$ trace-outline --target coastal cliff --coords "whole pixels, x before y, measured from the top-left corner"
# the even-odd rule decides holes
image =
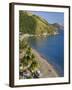
[[[23,12],[23,11],[18,12],[20,13],[19,18],[19,28],[20,32],[26,34],[39,35],[44,35],[42,34],[47,35],[47,34],[50,35],[54,35],[54,33],[58,33],[58,29],[62,28],[61,27],[60,25],[56,23],[52,24],[51,25],[48,21],[41,17],[26,11]]]

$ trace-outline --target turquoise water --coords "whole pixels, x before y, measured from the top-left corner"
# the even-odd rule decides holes
[[[59,76],[62,76],[63,78],[64,74],[64,30],[59,30],[59,34],[58,35],[54,35],[45,37],[30,37],[29,39],[29,43],[31,47],[35,49],[39,52],[41,56],[47,60],[52,64],[59,74]]]

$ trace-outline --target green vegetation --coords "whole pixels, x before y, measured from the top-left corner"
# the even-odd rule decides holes
[[[35,73],[38,69],[39,67],[39,63],[37,61],[39,60],[36,60],[36,58],[34,54],[32,53],[32,49],[25,40],[25,39],[19,42],[20,44],[20,45],[19,49],[23,51],[25,54],[24,54],[22,59],[20,59],[20,67],[19,65],[20,69],[20,72],[23,72],[27,70],[31,72],[31,73]],[[33,77],[31,76],[29,77],[27,78],[29,78]]]
[[[44,19],[36,15],[31,15],[33,16],[37,19],[38,19],[45,24],[49,25],[48,24],[48,22]]]
[[[19,21],[20,19],[19,23],[20,27],[19,25],[20,29],[20,32],[32,34],[36,33],[35,32],[36,24],[36,20],[33,18],[34,17],[27,14],[29,13],[20,11],[20,16]]]
[[[27,42],[23,39],[21,42],[19,39],[19,47],[20,49],[24,49],[28,46]]]
[[[29,12],[23,11],[18,12],[20,13],[19,16],[19,26],[20,32],[21,32],[25,34],[29,34],[42,35],[43,33],[54,34],[54,31],[55,33],[57,28],[51,24],[50,24],[44,19],[43,18],[33,14]]]

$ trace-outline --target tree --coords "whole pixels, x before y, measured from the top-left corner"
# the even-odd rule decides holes
[[[24,49],[28,47],[28,45],[25,39],[21,40],[23,41],[19,40],[19,47],[20,49]]]
[[[34,61],[35,57],[35,55],[33,53],[31,56],[32,61]]]
[[[29,68],[32,73],[34,73],[38,68],[38,62],[37,61],[33,61],[30,67]]]
[[[21,62],[23,65],[23,67],[24,69],[29,67],[31,65],[32,61],[31,57],[32,59],[31,55],[32,55],[31,49],[32,48],[28,47],[24,56],[21,61]]]

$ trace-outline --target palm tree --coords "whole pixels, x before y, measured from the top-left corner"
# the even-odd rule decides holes
[[[37,61],[33,61],[30,67],[29,68],[32,73],[34,73],[38,68],[38,62]]]
[[[31,49],[28,45],[27,51],[26,49],[26,53],[27,55],[31,55]]]
[[[31,64],[32,62],[31,57],[32,53],[31,52],[31,48],[29,47],[26,51],[26,52],[24,56],[21,61],[22,65],[23,63],[23,68],[28,68]]]
[[[31,56],[32,61],[33,60],[35,59],[35,55],[33,53]]]
[[[19,40],[19,47],[20,49],[24,49],[27,48],[28,45],[26,41],[24,39],[22,40],[23,41]]]
[[[24,69],[26,69],[28,64],[26,57],[24,56],[22,60],[21,61],[23,68]]]

